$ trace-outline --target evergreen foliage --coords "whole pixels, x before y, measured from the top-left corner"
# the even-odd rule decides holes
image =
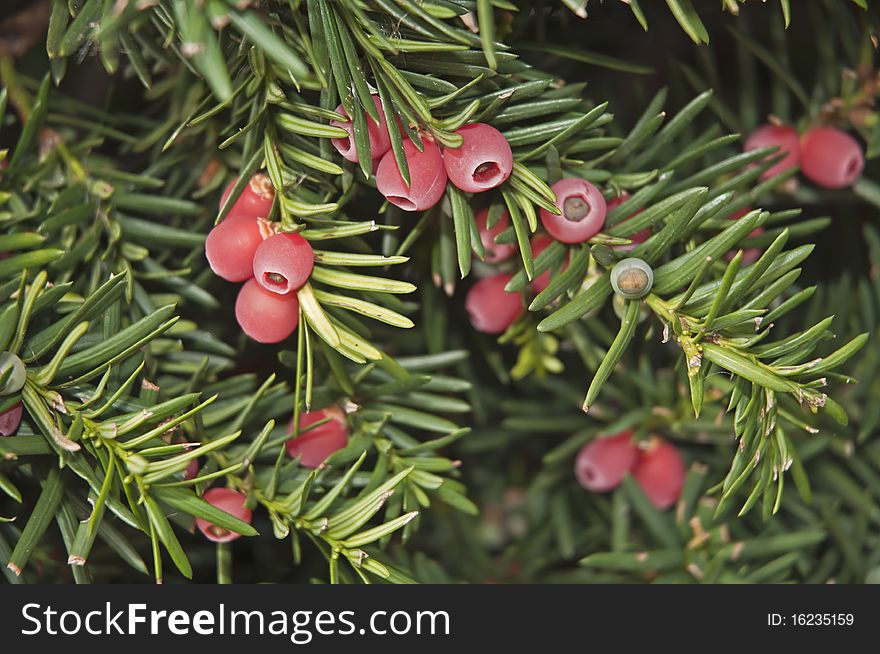
[[[0,557],[8,582],[163,580],[393,582],[419,581],[676,582],[877,581],[880,568],[880,404],[877,400],[880,235],[874,223],[880,202],[872,161],[880,152],[875,8],[868,2],[829,0],[814,3],[672,0],[662,3],[474,0],[49,0],[6,8],[0,35],[0,350],[21,358],[27,379],[14,391],[15,366],[0,362],[0,413],[22,402],[25,417],[14,436],[0,437]],[[232,317],[235,289],[213,275],[204,256],[205,236],[227,214],[255,172],[267,173],[277,193],[270,220],[310,241],[316,256],[311,280],[299,291],[300,327],[279,347],[249,343]],[[371,166],[366,120],[376,116],[375,92],[385,106],[395,163],[408,181],[404,139],[459,146],[458,127],[486,122],[503,132],[514,152],[514,172],[498,189],[472,197],[449,185],[440,205],[416,215],[380,201]],[[630,476],[611,495],[590,494],[575,483],[572,458],[591,439],[630,429],[641,439],[659,433],[683,450],[690,468],[676,509],[658,512]],[[822,191],[797,178],[796,168],[763,178],[780,156],[772,147],[743,153],[740,140],[770,114],[797,126],[832,123],[860,135],[870,164],[853,190]],[[498,339],[473,332],[459,305],[468,286],[489,271],[474,215],[487,205],[492,223],[506,210],[512,224],[497,240],[518,246],[507,290],[527,295],[528,312]],[[604,230],[581,245],[554,244],[536,256],[529,245],[541,210],[557,212],[551,185],[564,176],[585,178],[623,202],[609,211]],[[347,411],[351,440],[313,471],[285,453],[290,418],[334,404]],[[643,299],[623,300],[612,292],[610,269],[623,257],[636,257],[653,266],[653,289]],[[257,517],[251,526],[200,499],[212,484],[244,492]],[[351,118],[361,165],[344,161],[333,148],[340,103]],[[192,530],[197,517],[245,536],[231,545],[213,545]],[[528,282],[548,270],[553,273],[547,289],[531,295]],[[617,249],[646,227],[653,235],[628,252]],[[233,177],[240,179],[218,211],[220,192]],[[187,481],[181,473],[197,458],[199,473]]]

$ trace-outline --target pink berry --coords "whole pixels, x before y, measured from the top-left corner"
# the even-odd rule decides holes
[[[507,179],[513,170],[513,158],[511,149],[505,137],[495,127],[482,123],[474,123],[460,128],[456,133],[464,138],[462,145],[457,148],[446,148],[443,152],[443,162],[450,182],[463,191],[473,193],[479,193],[497,187]]]
[[[632,440],[633,433],[629,430],[613,436],[596,439],[584,445],[577,455],[575,463],[575,474],[578,481],[585,489],[597,492],[606,492],[614,489],[620,484],[627,473],[632,470],[638,459],[638,448]]]
[[[22,403],[18,402],[0,414],[0,436],[13,436],[17,431],[22,419],[23,409]]]
[[[545,249],[555,242],[551,237],[542,233],[533,236],[530,243],[533,259],[537,258]],[[532,289],[536,294],[541,292],[546,289],[549,284],[551,275],[551,271],[548,269],[532,280],[530,285]],[[566,253],[565,258],[565,264],[562,269],[566,269],[570,254]]]
[[[197,475],[200,469],[200,465],[198,459],[192,459],[189,463],[185,469],[183,475],[183,480],[188,481],[194,479]]]
[[[312,272],[314,261],[312,246],[301,235],[294,233],[279,233],[268,238],[257,247],[253,260],[252,269],[254,278],[267,290],[280,294],[286,294],[299,289],[305,284]]]
[[[776,125],[768,123],[760,126],[748,136],[743,147],[744,152],[762,148],[777,146],[778,151],[769,156],[775,157],[781,154],[786,155],[783,159],[769,168],[761,175],[761,179],[767,179],[798,165],[801,155],[799,135],[795,129],[786,125]]]
[[[246,507],[246,496],[232,489],[221,487],[216,487],[208,490],[203,494],[203,499],[213,506],[249,524],[252,520],[252,510]],[[196,524],[198,528],[211,542],[226,543],[241,538],[240,534],[214,524],[202,518],[196,518]]]
[[[277,343],[288,337],[296,330],[299,320],[299,303],[295,293],[281,295],[265,289],[256,280],[250,279],[242,287],[236,300],[235,313],[239,326],[250,338],[261,343]]]
[[[313,469],[319,467],[331,454],[346,447],[349,435],[345,415],[338,407],[332,406],[325,409],[304,413],[299,416],[299,420],[301,435],[286,442],[286,449],[291,458],[300,457],[300,462],[303,466]],[[307,427],[328,418],[328,422],[303,432]],[[293,419],[288,428],[288,435],[295,433]]]
[[[542,252],[554,242],[552,238],[545,234],[537,234],[530,240],[530,245],[533,259],[537,258]],[[548,269],[532,280],[531,287],[536,294],[541,292],[549,286],[550,278],[550,271]]]
[[[465,307],[469,315],[472,326],[478,331],[489,334],[500,334],[510,327],[523,312],[523,305],[521,296],[517,293],[508,293],[504,290],[513,275],[507,274],[499,274],[494,276],[481,279],[473,285],[467,293]]]
[[[556,205],[563,215],[555,215],[544,209],[540,210],[540,217],[546,231],[557,240],[564,243],[581,243],[587,241],[601,230],[604,224],[607,207],[604,199],[598,188],[584,179],[568,178],[557,182],[551,187],[557,198]]]
[[[182,473],[182,481],[188,481],[194,479],[197,475],[200,468],[199,459],[191,459]],[[190,451],[199,445],[198,443],[188,442],[181,436],[180,436],[173,440],[177,444],[184,446],[185,451]]]
[[[275,191],[268,176],[261,173],[257,173],[251,177],[249,184],[245,188],[232,208],[233,212],[255,217],[266,217],[270,214],[274,201]],[[238,178],[236,177],[227,186],[220,200],[219,207],[223,206]]]
[[[686,471],[684,462],[677,448],[670,443],[657,437],[653,437],[645,450],[641,451],[637,462],[633,470],[633,476],[648,499],[660,510],[664,510],[672,506],[679,498],[683,485]]]
[[[220,277],[231,282],[241,282],[253,277],[253,261],[256,250],[264,238],[264,231],[260,223],[260,218],[234,210],[229,216],[209,232],[205,243],[206,256],[212,270]]]
[[[385,115],[381,101],[377,95],[373,95],[372,99],[379,113],[380,122],[376,123],[372,117],[365,113],[368,131],[371,159],[377,160],[387,153],[391,147],[391,142]],[[332,120],[330,124],[348,131],[348,137],[331,139],[331,143],[346,160],[357,163],[359,159],[354,137],[354,129],[352,121],[344,121]],[[336,108],[336,112],[348,116],[342,104]]]
[[[505,209],[495,224],[491,229],[487,227],[489,209],[486,208],[477,213],[475,217],[476,223],[484,249],[484,262],[492,264],[508,259],[516,252],[516,245],[512,243],[496,243],[495,238],[509,227],[509,214]]]
[[[623,251],[632,251],[637,245],[646,241],[651,236],[651,229],[647,227],[639,231],[626,237],[633,242],[628,245],[622,245],[612,246],[612,249]],[[607,210],[609,211],[623,203],[631,197],[628,193],[622,192],[620,195],[613,198],[607,203]],[[643,211],[645,209],[640,209],[618,223],[619,224],[627,222]]]
[[[863,170],[865,162],[864,154],[858,141],[847,133],[832,127],[817,127],[807,132],[803,137],[801,143],[801,170],[808,179],[819,186],[832,189],[840,189],[850,186],[858,180]]]
[[[417,211],[429,209],[439,201],[445,190],[447,177],[439,147],[432,141],[423,139],[424,151],[420,152],[410,140],[404,141],[404,153],[409,169],[411,184],[408,188],[400,173],[393,152],[389,152],[381,159],[375,175],[377,189],[388,201],[406,211]]]

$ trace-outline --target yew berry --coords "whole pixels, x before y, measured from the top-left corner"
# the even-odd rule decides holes
[[[482,123],[473,123],[460,128],[456,133],[463,138],[462,146],[455,148],[445,148],[443,152],[443,162],[450,182],[463,191],[473,193],[479,193],[497,187],[507,179],[513,170],[513,158],[510,146],[504,136],[492,126]]]
[[[254,255],[252,269],[254,278],[267,290],[280,294],[286,294],[297,290],[305,284],[311,274],[314,263],[314,255],[310,243],[300,235],[295,233],[281,233],[271,236],[259,244]]]
[[[0,379],[4,379],[0,384],[0,396],[10,395],[16,393],[22,389],[25,383],[27,374],[26,367],[22,360],[16,355],[10,352],[0,352]]]
[[[347,446],[349,434],[345,415],[342,410],[335,406],[324,409],[300,414],[299,418],[300,432],[299,436],[286,442],[287,452],[291,458],[299,458],[301,465],[313,469],[319,467],[331,454]],[[295,426],[292,419],[288,428],[288,435],[295,434]],[[323,420],[327,421],[311,429],[307,428]]]
[[[523,312],[523,306],[522,299],[519,293],[507,293],[504,288],[513,275],[508,274],[498,274],[478,281],[469,289],[466,298],[465,307],[473,327],[478,331],[489,334],[500,334],[510,327]]]
[[[865,162],[864,154],[858,141],[848,133],[832,127],[818,127],[806,132],[801,141],[801,170],[808,179],[819,186],[832,189],[841,189],[852,185],[861,175]]]
[[[256,250],[263,241],[265,231],[258,217],[242,213],[233,213],[209,232],[205,245],[207,261],[215,274],[228,281],[237,282],[245,281],[253,276],[253,261]]]
[[[185,469],[182,478],[185,482],[193,479],[197,476],[200,466],[198,459],[192,459],[189,463]]]
[[[555,215],[542,208],[540,214],[542,223],[547,232],[557,240],[564,243],[579,243],[587,241],[602,229],[607,211],[606,203],[598,188],[586,180],[574,178],[568,178],[556,182],[551,188],[557,197],[556,204],[562,215]]]
[[[652,268],[643,260],[636,258],[626,258],[615,264],[611,271],[610,280],[613,291],[624,299],[631,300],[642,298],[649,293],[653,285],[654,277]]]
[[[670,443],[658,437],[652,437],[646,448],[639,453],[639,458],[632,472],[635,479],[646,496],[658,509],[664,510],[672,506],[679,498],[684,481],[686,471],[684,462],[677,448]]]
[[[478,230],[484,249],[484,261],[493,264],[508,259],[517,251],[514,243],[496,243],[495,238],[509,227],[509,213],[505,209],[491,228],[487,227],[489,212],[487,207],[476,214],[475,219]]]
[[[251,279],[242,286],[236,301],[235,313],[239,326],[250,338],[261,343],[277,343],[288,337],[296,330],[299,320],[299,304],[295,292],[283,295],[264,289],[256,280]]]
[[[18,402],[6,410],[0,413],[0,436],[11,436],[15,434],[21,422],[23,411],[22,403]]]
[[[380,119],[378,123],[369,115],[365,112],[371,159],[375,161],[379,159],[388,152],[391,147],[391,141],[381,100],[377,95],[373,95],[372,99],[378,111]],[[329,123],[348,132],[348,137],[332,138],[331,142],[338,152],[347,160],[356,163],[360,161],[354,137],[354,127],[351,121],[342,121],[334,120]],[[335,111],[348,117],[348,114],[343,105],[339,105]]]
[[[268,176],[262,173],[255,173],[233,206],[231,212],[256,217],[266,217],[270,214],[274,201],[275,191]],[[225,189],[219,204],[220,209],[224,205],[238,178],[234,178]]]
[[[743,147],[744,152],[775,146],[779,149],[769,157],[776,157],[782,153],[785,157],[762,173],[761,179],[767,179],[798,165],[801,156],[800,139],[798,132],[792,127],[785,125],[777,125],[768,123],[760,126],[748,136]]]
[[[607,492],[617,487],[636,463],[638,458],[638,448],[632,440],[633,433],[629,430],[613,436],[596,439],[583,446],[576,457],[574,471],[579,484],[586,489],[597,492]]]
[[[546,234],[535,234],[531,239],[530,244],[533,259],[535,259],[548,247],[556,241]],[[546,289],[550,282],[551,270],[546,270],[531,281],[530,285],[532,289],[536,294],[541,292]],[[567,266],[570,254],[566,253],[565,258],[565,263],[562,268],[564,270]]]
[[[552,238],[545,234],[537,234],[530,240],[530,245],[533,259],[537,258],[542,252],[554,242]],[[531,287],[535,293],[539,293],[546,289],[550,281],[550,270],[546,270],[531,281]]]
[[[612,246],[612,249],[620,251],[630,251],[640,244],[646,241],[651,236],[651,229],[647,227],[633,234],[625,236],[633,242],[627,245],[620,245]],[[620,205],[632,197],[627,193],[623,191],[620,195],[613,198],[607,202],[607,212]],[[640,209],[635,212],[617,224],[622,224],[630,220],[643,211],[645,209]]]
[[[391,203],[406,211],[417,211],[431,208],[439,201],[445,190],[447,178],[439,147],[431,140],[423,140],[424,151],[420,152],[410,140],[404,141],[404,153],[409,169],[411,185],[408,187],[399,172],[393,152],[389,152],[381,159],[375,175],[377,189]]]
[[[199,458],[189,460],[187,467],[181,472],[181,480],[186,481],[194,479],[197,475],[200,468]],[[173,440],[177,444],[183,446],[185,452],[188,452],[198,446],[198,443],[187,442],[183,437],[179,437]]]
[[[213,506],[249,524],[252,520],[252,510],[246,507],[246,496],[232,489],[221,487],[215,487],[204,492],[203,499]],[[241,538],[240,534],[214,524],[202,518],[196,518],[196,524],[199,530],[210,540],[217,543],[226,543]]]

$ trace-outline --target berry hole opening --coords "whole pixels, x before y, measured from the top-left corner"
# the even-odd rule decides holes
[[[472,177],[474,182],[481,185],[489,185],[497,182],[501,176],[501,169],[497,162],[489,161],[478,165],[473,173]]]
[[[347,154],[351,151],[352,147],[352,140],[348,137],[341,137],[333,140],[339,148]]]
[[[207,530],[210,534],[216,538],[221,539],[225,538],[230,534],[229,530],[215,525],[212,525],[207,528]]]
[[[853,156],[848,159],[845,169],[845,173],[848,178],[853,178],[859,174],[861,166],[861,159],[857,156]]]
[[[408,198],[404,196],[398,196],[390,195],[386,197],[388,201],[406,211],[413,211],[417,210],[417,206],[413,201]]]
[[[270,179],[267,175],[257,174],[250,181],[250,189],[259,197],[266,200],[274,199],[274,188]]]
[[[263,276],[262,280],[265,287],[269,290],[280,293],[286,293],[291,290],[288,279],[280,273],[270,272],[266,272]]]
[[[591,213],[591,207],[586,198],[586,197],[577,195],[566,198],[563,203],[563,215],[565,219],[574,222],[580,222]]]

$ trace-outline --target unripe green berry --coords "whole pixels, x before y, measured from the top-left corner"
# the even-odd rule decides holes
[[[653,285],[653,270],[647,263],[640,259],[634,258],[628,258],[620,261],[611,270],[611,284],[615,293],[626,299],[640,299],[649,293]]]
[[[24,364],[18,356],[9,352],[2,352],[0,355],[0,396],[5,396],[13,394],[21,390],[25,383],[26,377],[26,369]]]

